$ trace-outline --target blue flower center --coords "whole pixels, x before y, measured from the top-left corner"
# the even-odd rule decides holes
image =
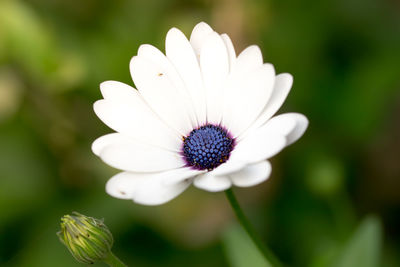
[[[229,159],[230,153],[234,146],[234,139],[230,136],[226,130],[219,126],[211,125],[206,125],[193,130],[192,130],[189,136],[183,138],[183,154],[188,165],[200,170],[212,170]]]

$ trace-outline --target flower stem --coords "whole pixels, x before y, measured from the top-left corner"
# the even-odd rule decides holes
[[[263,255],[267,260],[274,267],[282,267],[282,264],[274,255],[263,243],[255,231],[248,219],[243,212],[231,188],[225,191],[227,197],[232,208],[235,213],[237,218],[241,225],[245,230],[256,246]]]
[[[104,260],[105,263],[111,267],[128,267],[122,261],[111,252],[110,252],[107,258],[105,259]]]

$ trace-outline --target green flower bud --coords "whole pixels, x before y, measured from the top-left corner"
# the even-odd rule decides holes
[[[87,264],[92,264],[97,261],[103,261],[110,255],[113,242],[113,238],[111,233],[102,220],[97,219],[80,214],[74,211],[72,215],[66,215],[61,218],[61,231],[57,233],[61,241],[68,249],[77,261]]]

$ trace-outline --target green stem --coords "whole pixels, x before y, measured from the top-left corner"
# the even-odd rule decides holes
[[[263,243],[257,234],[249,221],[243,212],[231,188],[225,191],[225,192],[228,199],[232,208],[236,215],[241,225],[245,230],[256,246],[266,259],[270,263],[275,267],[281,267],[283,266],[280,262],[274,255]]]
[[[111,267],[128,267],[122,261],[111,252],[110,252],[108,256],[104,261],[107,264]]]

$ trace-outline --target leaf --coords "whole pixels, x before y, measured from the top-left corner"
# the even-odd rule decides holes
[[[273,265],[267,261],[258,249],[244,230],[238,224],[234,224],[225,231],[223,235],[223,244],[225,252],[229,262],[232,267],[273,267]]]
[[[373,216],[369,216],[363,220],[351,238],[347,243],[332,266],[337,267],[379,267],[380,256],[382,239],[382,228],[381,223],[378,218]]]

